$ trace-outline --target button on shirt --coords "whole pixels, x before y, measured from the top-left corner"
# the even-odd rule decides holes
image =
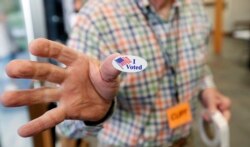
[[[121,81],[120,90],[116,98],[116,103],[115,110],[111,117],[100,126],[92,127],[85,125],[83,121],[71,120],[64,120],[58,127],[59,132],[71,137],[80,138],[90,134],[98,134],[98,138],[107,145],[120,146],[160,146],[164,144],[170,144],[174,141],[187,136],[190,132],[191,124],[189,123],[175,129],[169,128],[166,110],[182,102],[189,102],[194,113],[199,92],[205,88],[214,86],[211,75],[205,63],[206,46],[210,30],[210,26],[208,22],[201,3],[199,0],[176,0],[170,10],[167,18],[160,18],[150,4],[148,0],[91,0],[84,6],[79,15],[78,21],[73,31],[68,45],[72,48],[79,50],[90,56],[98,59],[102,61],[109,55],[116,52],[126,55],[135,55],[144,58],[148,63],[148,67],[142,72],[130,74],[124,73],[121,74]]]

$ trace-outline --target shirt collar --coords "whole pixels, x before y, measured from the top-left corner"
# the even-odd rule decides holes
[[[193,0],[175,0],[174,5],[173,3],[173,7],[180,7],[184,5],[185,4],[187,4],[191,2]],[[142,8],[142,9],[150,6],[150,4],[149,0],[137,0],[137,2],[140,8]]]
[[[149,0],[137,0],[137,2],[140,8],[145,8],[149,6],[150,4]]]

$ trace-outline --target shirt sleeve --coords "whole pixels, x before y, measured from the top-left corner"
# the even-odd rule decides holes
[[[199,16],[195,18],[197,19],[195,23],[197,23],[200,27],[196,29],[196,37],[198,37],[198,39],[197,40],[202,43],[200,51],[201,51],[200,54],[198,54],[196,58],[200,58],[200,62],[204,63],[202,69],[202,75],[201,79],[200,88],[201,91],[208,88],[212,88],[216,87],[214,82],[212,73],[207,63],[208,63],[208,58],[207,60],[208,54],[208,45],[210,38],[212,27],[212,26],[205,11],[205,9],[202,3],[203,2],[199,0],[195,0],[193,5],[191,5],[191,9],[188,11],[191,11],[197,16]],[[196,10],[197,11],[192,11],[194,10]]]
[[[82,138],[89,135],[97,135],[97,134],[102,128],[101,124],[96,126],[89,126],[85,125],[83,121],[77,120],[64,120],[64,121],[56,126],[56,132],[60,134],[61,135],[66,136],[70,138],[76,138],[74,139]]]
[[[100,48],[101,40],[99,35],[97,29],[95,29],[95,26],[91,21],[86,15],[79,15],[77,19],[77,21],[73,29],[69,40],[67,44],[69,47],[85,54],[99,60],[104,56],[102,52],[101,54]],[[102,128],[102,122],[98,124],[93,126],[89,126],[81,120],[66,120],[56,126],[56,131],[61,135],[66,136],[72,138],[83,138],[84,136],[91,135],[97,135],[97,134]],[[109,108],[113,110],[108,114],[106,121],[112,115],[115,108],[116,102]]]
[[[78,51],[88,55],[97,59],[100,59],[100,57],[102,53],[100,50],[100,48],[102,40],[97,29],[96,30],[95,24],[92,20],[85,15],[83,14],[79,14],[77,18],[77,21],[72,31],[69,39],[67,43],[67,46]]]
[[[214,82],[212,72],[208,64],[207,65],[208,61],[208,45],[210,38],[211,28],[210,24],[205,34],[205,43],[204,47],[205,47],[204,57],[204,61],[205,65],[203,67],[203,78],[201,80],[201,91],[202,91],[208,88],[215,88],[216,86]],[[209,22],[207,21],[209,20],[205,21],[205,22]]]

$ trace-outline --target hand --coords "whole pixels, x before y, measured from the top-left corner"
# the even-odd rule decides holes
[[[56,125],[66,119],[77,119],[87,121],[97,121],[104,117],[108,111],[119,88],[118,76],[120,72],[113,68],[112,61],[118,54],[114,54],[110,56],[100,65],[99,62],[81,53],[58,43],[43,39],[37,39],[30,44],[29,49],[33,55],[43,57],[53,58],[65,64],[67,67],[63,68],[47,63],[43,63],[21,60],[15,60],[10,62],[7,66],[6,71],[9,76],[13,78],[25,78],[51,82],[59,84],[57,88],[45,87],[34,89],[6,92],[1,96],[1,100],[4,105],[13,107],[34,104],[52,102],[60,102],[58,107],[47,112],[38,118],[31,121],[19,129],[19,134],[24,137],[33,135]]]
[[[221,94],[217,89],[213,88],[208,88],[203,91],[201,95],[202,104],[208,109],[209,113],[213,113],[218,110],[219,111],[220,111],[225,118],[229,121],[231,114],[230,110],[231,102],[229,98]],[[205,120],[209,121],[210,119],[206,113],[204,116]]]

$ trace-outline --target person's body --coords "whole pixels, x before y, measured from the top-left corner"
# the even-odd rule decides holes
[[[64,0],[62,1],[63,11],[64,16],[63,14],[65,29],[65,31],[68,33],[70,33],[72,28],[74,25],[76,21],[77,15],[83,5],[84,5],[85,1],[81,0]]]
[[[69,47],[80,51],[71,50],[54,42],[42,39],[34,41],[30,46],[31,53],[38,56],[55,58],[66,65],[65,69],[46,64],[15,61],[8,65],[7,72],[11,77],[39,79],[61,84],[59,88],[49,88],[19,92],[9,92],[2,95],[2,100],[5,105],[14,106],[45,102],[59,101],[58,107],[20,129],[19,133],[23,136],[29,136],[62,122],[58,127],[59,131],[67,136],[80,138],[92,133],[97,133],[101,143],[106,146],[153,146],[172,145],[186,137],[190,134],[192,121],[173,129],[170,128],[166,110],[184,102],[189,102],[193,113],[195,109],[195,104],[199,95],[204,106],[212,112],[218,109],[228,120],[230,116],[230,100],[218,92],[214,86],[211,75],[205,64],[206,45],[210,29],[201,4],[198,0],[125,0],[93,0],[88,2],[80,12],[79,17],[69,42]],[[136,55],[142,57],[148,62],[148,66],[144,71],[134,74],[122,74],[120,83],[117,78],[119,72],[112,67],[111,61],[119,55],[113,53],[118,53],[126,55]],[[105,61],[100,65],[97,60]],[[33,96],[29,101],[28,94]],[[61,122],[66,119],[79,119],[77,120],[68,120]],[[20,99],[13,99],[18,95]],[[116,99],[115,105],[113,99]],[[98,125],[103,122],[102,126]]]

